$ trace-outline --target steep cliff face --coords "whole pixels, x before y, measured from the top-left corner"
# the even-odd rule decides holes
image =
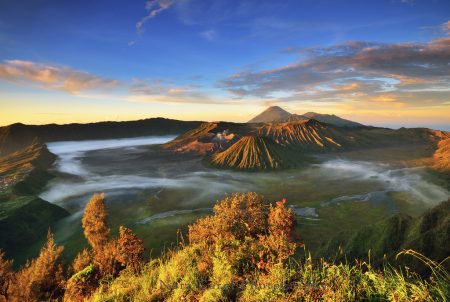
[[[212,165],[223,168],[228,168],[242,170],[267,170],[291,167],[296,165],[296,156],[293,150],[278,144],[271,139],[266,137],[249,136],[245,136],[241,138],[225,151],[214,154],[211,159]]]

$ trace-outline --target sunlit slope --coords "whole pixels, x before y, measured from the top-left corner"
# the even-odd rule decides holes
[[[47,170],[52,165],[56,158],[54,154],[50,153],[45,145],[35,143],[32,145],[5,157],[0,157],[0,247],[8,254],[12,255],[22,247],[30,244],[47,232],[48,228],[59,219],[68,215],[67,211],[36,196],[52,176]]]
[[[442,134],[432,130],[424,128],[404,128],[396,130],[386,128],[364,127],[352,128],[335,126],[310,119],[312,120],[287,123],[269,123],[259,128],[258,135],[270,137],[280,144],[285,145],[289,145],[304,151],[344,151],[368,148],[380,148],[388,146],[414,144],[435,144],[442,139]]]
[[[225,151],[213,154],[211,161],[212,164],[218,167],[229,168],[243,170],[259,170],[285,168],[295,166],[297,157],[291,149],[284,147],[278,144],[271,139],[266,137],[252,136],[244,136]]]
[[[441,140],[438,144],[436,152],[435,152],[433,157],[434,161],[434,167],[441,171],[450,173],[450,138],[449,138]]]
[[[180,152],[187,152],[201,154],[209,153],[226,149],[240,137],[254,131],[255,127],[251,125],[247,124],[223,122],[205,122],[198,127],[187,132],[179,136],[170,142],[163,145],[164,148]]]
[[[50,153],[45,145],[35,143],[27,147],[8,156],[0,157],[0,177],[1,181],[0,186],[0,190],[4,191],[9,188],[18,193],[35,193],[35,187],[39,187],[41,183],[43,183],[50,177],[46,171],[52,164],[56,158],[55,154]]]

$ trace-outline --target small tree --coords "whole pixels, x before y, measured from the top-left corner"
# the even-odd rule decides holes
[[[118,243],[119,247],[119,252],[118,259],[123,265],[132,269],[136,274],[140,271],[142,259],[142,255],[144,251],[144,246],[142,240],[135,235],[131,230],[123,226],[120,226]]]
[[[92,248],[95,254],[101,252],[103,248],[107,243],[110,231],[106,224],[107,212],[105,203],[104,194],[94,194],[86,206],[82,220],[82,224],[85,236]]]
[[[49,230],[47,238],[47,242],[42,248],[38,257],[25,265],[17,274],[17,280],[14,286],[13,294],[17,301],[43,301],[52,300],[62,295],[64,278],[63,273],[62,266],[59,262],[59,259],[63,251],[63,247],[55,244],[53,235]]]
[[[107,211],[103,192],[102,194],[94,194],[86,206],[82,220],[82,224],[85,236],[92,248],[93,252],[93,263],[97,266],[101,277],[114,276],[120,271],[120,264],[117,259],[118,255],[118,244],[117,240],[109,240],[109,236],[110,230],[107,226],[106,219],[107,221]]]
[[[14,261],[5,259],[5,253],[0,248],[0,295],[4,297],[4,300],[8,300],[10,289],[11,284],[14,282],[14,273],[12,269],[13,262]]]

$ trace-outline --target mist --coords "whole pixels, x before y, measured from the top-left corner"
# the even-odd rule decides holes
[[[275,172],[250,173],[211,169],[204,167],[199,158],[162,153],[155,145],[170,141],[173,136],[122,139],[58,142],[48,144],[49,150],[59,156],[53,169],[59,175],[49,183],[41,198],[78,212],[82,210],[92,194],[96,192],[105,192],[107,198],[115,202],[123,202],[147,196],[164,203],[168,203],[167,210],[168,216],[153,214],[157,218],[189,213],[198,209],[210,208],[219,199],[228,193],[250,191],[266,194],[273,198],[279,198],[292,192],[296,192],[292,201],[298,204],[293,208],[296,215],[317,217],[316,208],[299,206],[303,199],[311,198],[310,194],[302,196],[302,188],[318,196],[318,202],[323,206],[349,201],[385,203],[395,212],[395,207],[389,192],[406,192],[411,198],[411,202],[425,203],[431,206],[449,198],[450,194],[447,190],[429,181],[425,168],[394,168],[387,164],[363,161],[354,161],[346,159],[333,159],[301,169]],[[349,189],[350,195],[331,191],[330,198],[322,198],[317,194],[336,185]],[[362,189],[353,194],[357,185],[363,183]],[[161,194],[167,194],[161,200]]]
[[[412,196],[418,200],[435,205],[449,198],[450,194],[448,190],[430,182],[422,176],[427,173],[423,167],[411,168],[392,168],[387,164],[362,161],[354,161],[339,159],[333,159],[318,165],[319,171],[324,178],[333,179],[337,181],[348,179],[353,179],[361,181],[376,181],[383,185],[384,189],[377,192],[370,192],[363,195],[345,196],[337,197],[332,201],[355,200],[378,200],[382,197],[383,193],[390,192],[407,192]]]

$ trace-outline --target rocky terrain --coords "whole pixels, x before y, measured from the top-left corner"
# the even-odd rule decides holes
[[[372,127],[347,123],[347,121],[333,115],[320,115],[313,113],[306,114],[302,117],[318,117],[329,122],[324,122],[311,118],[297,118],[278,107],[271,107],[249,123],[229,123],[225,122],[203,123],[197,128],[191,130],[164,145],[164,148],[181,153],[189,153],[206,156],[211,165],[222,168],[228,168],[242,170],[266,170],[277,169],[308,164],[306,157],[333,152],[342,152],[377,149],[390,147],[415,148],[419,146],[426,151],[425,159],[421,157],[421,162],[443,171],[448,170],[450,160],[449,151],[450,133],[424,128],[401,128],[396,130],[387,128]],[[272,120],[269,122],[259,122],[263,120]]]

